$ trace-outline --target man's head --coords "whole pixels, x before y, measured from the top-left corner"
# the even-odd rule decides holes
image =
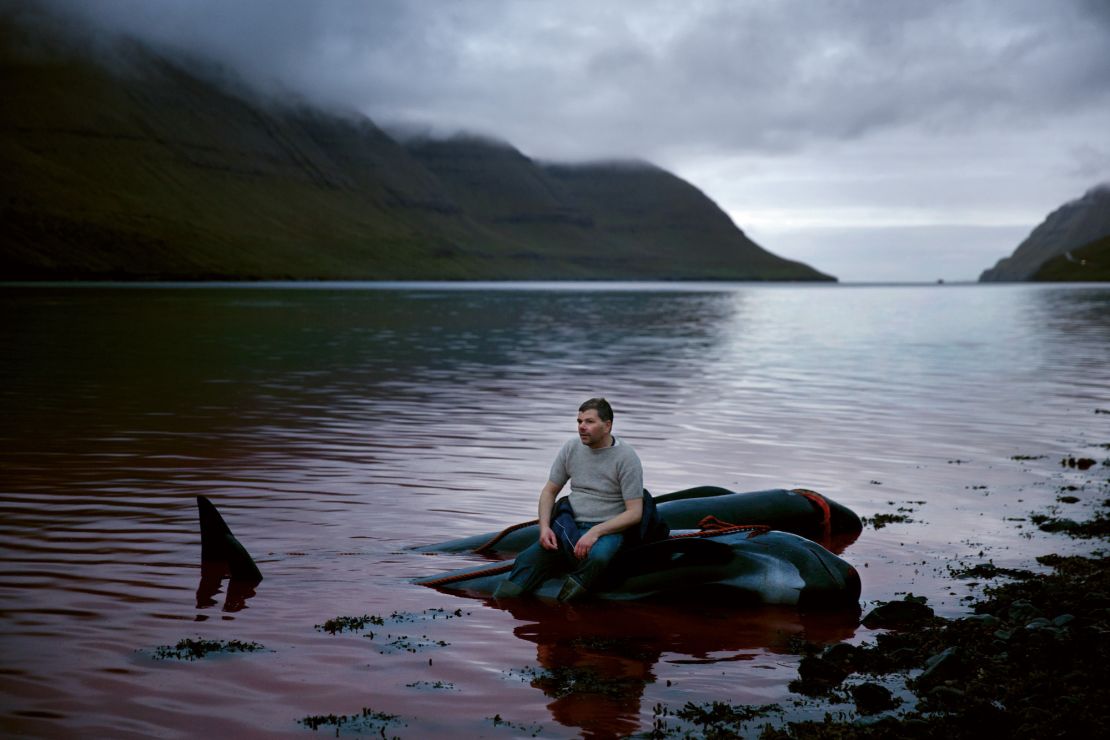
[[[583,444],[596,449],[611,446],[611,431],[613,419],[613,412],[609,403],[603,398],[591,398],[580,406],[577,418],[578,434]]]

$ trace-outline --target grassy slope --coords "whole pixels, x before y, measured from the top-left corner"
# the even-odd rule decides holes
[[[72,53],[44,52],[39,40],[0,21],[0,208],[0,278],[297,278],[301,279],[656,278],[811,279],[823,277],[806,266],[783,261],[752,245],[710,201],[689,185],[655,168],[562,170],[541,167],[509,147],[473,139],[402,147],[368,121],[267,102],[202,79],[136,45],[115,47],[112,72]]]
[[[619,164],[613,165],[547,166],[546,170],[572,197],[571,203],[592,216],[598,230],[616,240],[631,242],[641,246],[634,258],[637,264],[631,268],[645,274],[670,269],[675,278],[824,280],[833,279],[803,264],[782,259],[764,250],[745,236],[722,210],[698,189],[670,173],[650,165]]]
[[[1067,282],[1110,281],[1110,236],[1107,236],[1071,252],[1073,260],[1069,260],[1066,256],[1059,256],[1050,260],[1040,267],[1031,280],[1045,282]]]

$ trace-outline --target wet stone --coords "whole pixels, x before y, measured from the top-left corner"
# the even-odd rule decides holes
[[[966,695],[964,691],[950,686],[936,686],[927,693],[927,699],[932,703],[942,706],[951,706],[960,704],[965,699]]]
[[[971,623],[976,623],[981,624],[989,628],[998,627],[1002,621],[995,616],[990,614],[980,614],[978,615],[972,615],[965,618],[964,621]]]
[[[895,629],[917,625],[932,618],[934,614],[932,608],[917,600],[908,598],[901,601],[891,601],[876,607],[864,617],[861,623],[869,629]]]
[[[850,674],[847,669],[830,661],[818,656],[808,656],[802,659],[798,669],[800,680],[790,683],[791,690],[804,694],[812,696],[823,694],[843,681]]]
[[[887,688],[874,682],[868,682],[852,687],[851,693],[856,705],[857,711],[864,715],[873,714],[895,707],[898,703]]]
[[[963,656],[959,648],[953,646],[932,657],[927,661],[925,670],[916,681],[917,685],[926,688],[930,686],[935,686],[941,683],[962,678],[966,672]]]
[[[1040,616],[1040,611],[1027,600],[1015,600],[1010,606],[1008,613],[1009,619],[1015,622],[1025,622]]]
[[[850,667],[857,654],[857,648],[851,644],[845,643],[837,643],[826,649],[822,656],[826,660],[834,664],[845,667]]]

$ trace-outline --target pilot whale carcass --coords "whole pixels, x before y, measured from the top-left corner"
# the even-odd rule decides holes
[[[670,537],[623,549],[609,566],[592,592],[595,597],[610,600],[631,600],[652,597],[679,598],[710,598],[742,603],[834,608],[857,605],[861,586],[856,569],[822,545],[853,540],[860,533],[861,521],[851,510],[811,491],[780,489],[740,494],[720,488],[701,487],[656,497],[657,512],[671,528]],[[536,540],[537,524],[527,523],[490,535],[481,535],[418,548],[422,552],[473,552],[507,558]],[[479,597],[492,595],[498,584],[508,576],[512,562],[480,565],[414,580],[417,584]],[[551,578],[534,592],[541,598],[556,598],[563,579]]]
[[[696,529],[708,515],[725,522],[766,526],[772,529],[792,533],[824,544],[834,550],[841,549],[855,539],[863,527],[858,516],[848,508],[816,492],[803,489],[777,489],[740,493],[716,486],[701,486],[652,497],[659,514],[672,530]],[[439,553],[479,553],[501,558],[514,556],[538,538],[538,523],[531,521],[509,527],[499,532],[491,532],[413,548],[418,552]]]
[[[611,600],[631,600],[661,596],[670,599],[712,599],[719,602],[797,606],[805,608],[836,608],[857,605],[861,587],[859,576],[855,568],[817,543],[794,534],[757,527],[731,527],[720,530],[677,534],[668,538],[622,551],[612,562],[593,591],[593,597]],[[511,561],[474,567],[415,580],[418,584],[478,597],[492,595],[499,583],[509,576]],[[556,599],[564,579],[551,577],[534,592],[540,598]]]

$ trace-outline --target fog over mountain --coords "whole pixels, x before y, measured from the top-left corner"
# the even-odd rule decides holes
[[[160,47],[228,66],[255,88],[363,113],[386,127],[415,127],[438,133],[468,131],[506,140],[537,161],[630,158],[652,161],[700,187],[754,238],[774,251],[849,280],[970,279],[1013,249],[1047,212],[1110,177],[1110,5],[1103,0],[909,2],[705,1],[683,5],[651,0],[546,4],[475,0],[454,3],[338,0],[325,3],[193,0],[46,0],[5,4],[11,13],[59,15],[87,43],[118,34],[132,34]]]

